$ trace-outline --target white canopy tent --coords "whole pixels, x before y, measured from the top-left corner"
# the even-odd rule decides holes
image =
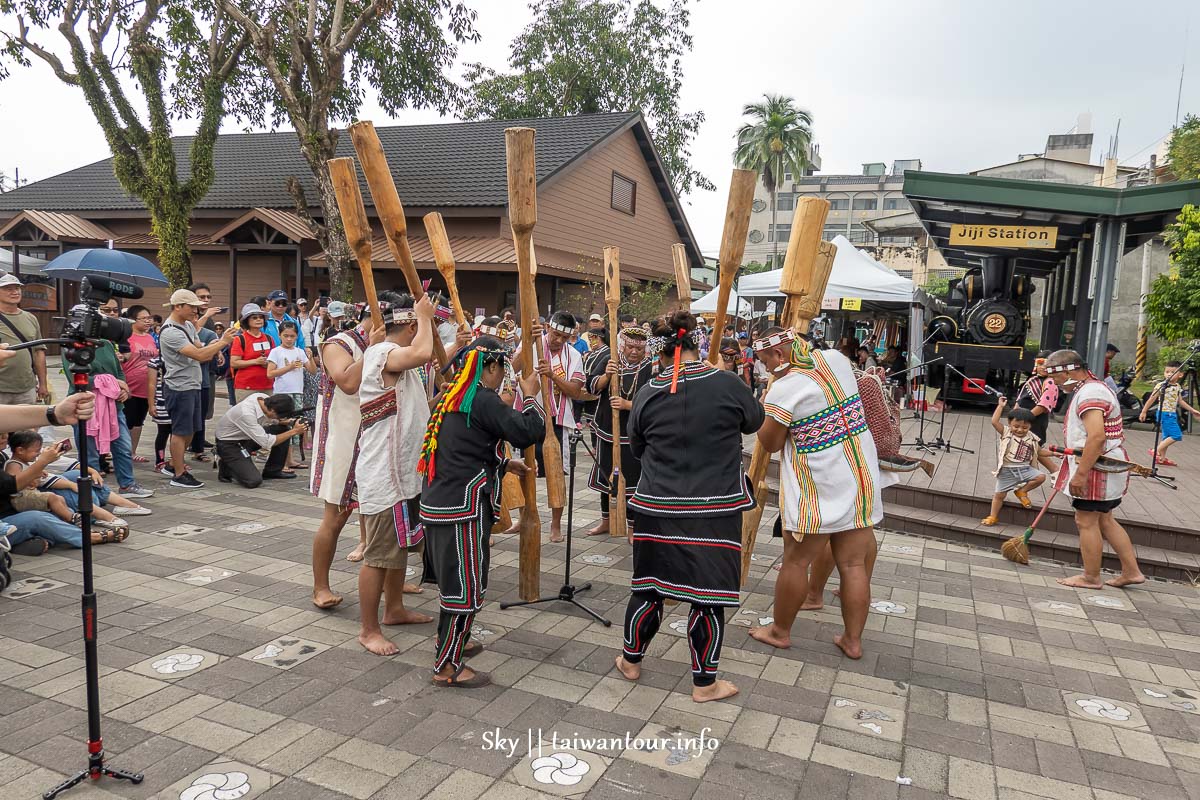
[[[43,269],[49,261],[27,255],[18,255],[21,275],[41,275]],[[13,267],[13,255],[11,250],[0,248],[0,272],[11,272]]]
[[[824,299],[858,298],[869,301],[911,304],[914,298],[914,283],[860,251],[844,237],[839,235],[832,241],[837,250]],[[738,298],[779,297],[782,269],[745,276],[738,282]],[[714,311],[716,302],[714,289],[712,305]]]

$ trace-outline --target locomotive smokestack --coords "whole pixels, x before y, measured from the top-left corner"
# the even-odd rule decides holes
[[[1008,294],[1013,273],[1012,260],[1001,256],[988,256],[982,260],[983,298],[991,298]]]

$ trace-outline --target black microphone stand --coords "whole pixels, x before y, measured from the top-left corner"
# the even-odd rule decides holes
[[[978,380],[967,376],[947,361],[945,365],[946,369],[943,376],[942,399],[942,406],[939,423],[938,434],[935,444],[939,449],[944,449],[948,452],[957,451],[972,454],[976,452],[965,447],[954,445],[944,438],[944,428],[947,406],[947,398],[949,382],[949,375],[951,371],[960,377],[973,383],[978,383]],[[1004,395],[988,386],[985,380],[981,385],[985,392],[1000,397]]]
[[[64,791],[77,785],[88,778],[96,782],[103,776],[126,780],[139,785],[145,776],[106,765],[101,733],[97,640],[98,612],[94,583],[91,536],[91,518],[93,507],[92,489],[93,483],[88,463],[89,446],[85,420],[75,424],[76,441],[80,463],[78,486],[78,503],[81,520],[83,589],[81,600],[84,640],[85,678],[88,724],[88,763],[86,768],[43,794],[44,800],[52,800]],[[97,343],[91,340],[61,339],[42,339],[21,344],[10,349],[25,349],[44,344],[60,344],[63,348],[63,359],[70,363],[69,373],[76,391],[91,391],[89,367],[93,360]]]
[[[606,627],[611,627],[611,621],[605,618],[576,599],[576,593],[590,590],[592,586],[590,582],[578,587],[571,584],[574,492],[577,447],[584,434],[582,426],[576,426],[569,431],[569,476],[565,564],[564,582],[556,596],[530,601],[518,601],[502,602],[499,608],[504,609],[558,601],[568,602],[586,613]]]
[[[919,419],[919,427],[917,437],[913,442],[900,444],[903,447],[909,447],[926,452],[932,453],[939,449],[939,445],[927,442],[924,437],[925,419],[925,409],[927,405],[927,385],[922,394],[922,400],[917,410],[917,414],[914,418]],[[931,364],[945,360],[942,356],[929,361],[918,364],[902,372],[895,374],[900,375],[919,370],[923,370]]]

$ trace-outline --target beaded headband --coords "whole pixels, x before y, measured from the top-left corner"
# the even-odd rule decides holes
[[[481,335],[487,335],[504,341],[508,335],[507,331],[494,326],[485,325],[481,325],[476,328],[477,333]]]
[[[1078,363],[1071,363],[1062,365],[1046,367],[1047,374],[1054,374],[1061,373],[1083,368],[1083,365]]]
[[[575,330],[573,327],[570,327],[551,321],[547,324],[549,328],[569,336],[574,334]]]
[[[619,332],[619,336],[625,338],[638,339],[642,341],[648,341],[648,335],[641,327],[631,327],[623,329]]]
[[[755,340],[752,344],[752,349],[757,353],[776,346],[796,340],[794,330],[786,329]]]

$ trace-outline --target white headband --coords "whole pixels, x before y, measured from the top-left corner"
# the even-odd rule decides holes
[[[507,332],[495,326],[483,325],[479,325],[476,329],[477,333],[494,337],[504,341],[508,336]]]
[[[787,329],[756,340],[752,344],[752,348],[756,353],[789,342],[794,341],[795,335],[791,329]]]
[[[559,324],[551,320],[548,324],[549,328],[550,328],[566,335],[573,335],[575,331],[574,328]]]
[[[407,309],[391,309],[391,323],[402,323],[413,322],[417,320],[417,316],[414,309],[409,308]]]

